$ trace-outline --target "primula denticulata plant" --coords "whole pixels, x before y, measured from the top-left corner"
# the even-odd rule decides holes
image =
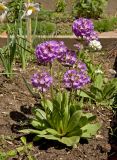
[[[96,122],[96,117],[90,113],[83,113],[83,98],[80,98],[80,92],[78,96],[78,92],[82,91],[88,83],[89,86],[93,78],[88,75],[89,70],[83,60],[76,58],[79,57],[76,53],[80,54],[83,49],[83,45],[79,43],[74,45],[77,49],[77,52],[67,48],[63,41],[49,40],[51,41],[46,41],[38,45],[35,50],[35,54],[37,59],[38,64],[40,64],[49,67],[48,72],[44,69],[35,73],[31,78],[31,82],[36,91],[40,95],[41,101],[41,107],[35,107],[33,110],[33,117],[30,122],[33,128],[34,129],[24,129],[19,132],[35,134],[34,141],[36,141],[42,138],[54,140],[58,141],[69,146],[76,146],[81,138],[89,138],[95,135],[100,127],[100,124]],[[73,26],[73,31],[77,37],[80,37],[83,42],[84,40],[88,47],[90,42],[96,40],[96,42],[99,42],[97,34],[94,30],[94,27],[92,21],[84,18],[79,19],[74,21]],[[102,49],[98,47],[100,43],[99,43],[93,43],[92,49]],[[55,74],[58,69],[57,75]],[[56,71],[54,70],[56,67]],[[95,44],[97,45],[94,47]],[[33,91],[30,92],[33,93]]]

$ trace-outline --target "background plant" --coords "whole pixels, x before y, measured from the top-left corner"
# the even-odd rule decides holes
[[[76,17],[84,17],[97,19],[97,18],[101,17],[102,13],[103,13],[105,5],[106,5],[107,0],[97,0],[99,1],[95,0],[82,0],[78,1],[76,0],[76,1],[75,5],[73,9],[73,13],[74,13]]]
[[[104,32],[111,31],[117,28],[117,17],[111,17],[107,18],[99,19],[98,21],[94,21],[94,25],[95,29],[96,30],[100,32]]]
[[[0,160],[6,160],[10,158],[16,158],[20,156],[21,159],[27,158],[27,160],[35,160],[35,159],[31,154],[32,149],[33,151],[33,147],[32,143],[27,143],[26,138],[24,137],[22,137],[20,138],[22,145],[12,150],[5,152],[1,151],[3,152],[0,151]]]
[[[92,101],[92,103],[96,103],[97,105],[99,104],[103,106],[109,107],[113,105],[114,105],[116,94],[117,96],[117,83],[116,79],[108,80],[106,83],[105,80],[102,74],[97,73],[96,79],[94,81],[89,88],[89,90],[83,90],[80,92],[80,96],[88,99]],[[79,92],[78,93],[79,95]]]
[[[64,12],[66,7],[66,3],[65,0],[58,0],[56,6],[56,12]]]
[[[7,45],[3,48],[0,49],[0,59],[4,68],[4,73],[7,77],[11,77],[13,73],[12,70],[13,72],[13,65],[16,54],[16,38],[15,34],[12,34],[12,32],[8,38]],[[10,29],[9,32],[11,32]]]

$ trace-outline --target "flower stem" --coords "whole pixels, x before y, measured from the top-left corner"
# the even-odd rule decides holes
[[[31,18],[27,18],[27,41],[29,41],[30,45],[30,49],[32,46],[32,29],[31,22]],[[30,3],[30,0],[27,0],[27,3]]]
[[[53,76],[53,74],[52,63],[48,64],[50,65],[50,74],[52,78]],[[53,100],[53,85],[52,83],[50,90],[51,88],[51,96]]]

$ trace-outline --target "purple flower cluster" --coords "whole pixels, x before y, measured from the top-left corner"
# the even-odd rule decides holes
[[[76,20],[75,20],[73,24],[72,29],[75,35],[82,38],[87,41],[89,42],[90,41],[95,39],[96,41],[98,38],[97,34],[94,30],[94,26],[92,21],[88,19],[84,18],[80,18]]]
[[[53,41],[47,41],[40,44],[36,47],[36,51],[35,52],[37,59],[39,63],[46,63],[50,62],[51,63],[54,59],[59,58],[67,51],[67,47],[65,45],[63,41],[60,41],[60,42],[52,40]]]
[[[67,50],[61,58],[58,58],[58,61],[65,65],[72,66],[76,63],[77,57],[77,56],[75,52],[71,50]]]
[[[69,70],[64,74],[63,83],[65,84],[66,88],[72,89],[71,88],[75,89],[79,89],[83,87],[85,85],[90,82],[90,78],[88,77],[86,73],[80,72],[79,72],[76,70]]]
[[[46,92],[47,90],[48,89],[49,89],[53,81],[53,78],[46,72],[40,72],[42,73],[38,72],[40,73],[35,73],[32,77],[31,79],[32,85],[36,88],[41,92]]]

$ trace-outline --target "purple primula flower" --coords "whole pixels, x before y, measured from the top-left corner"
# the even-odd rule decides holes
[[[79,89],[83,87],[85,85],[90,82],[90,78],[84,73],[83,72],[79,72],[76,70],[69,70],[64,74],[63,83],[65,84],[66,88],[73,89]]]
[[[75,20],[73,24],[72,29],[73,31],[76,36],[80,37],[89,42],[91,40],[92,40],[96,39],[96,41],[98,37],[97,36],[96,32],[94,30],[94,26],[92,21],[88,19],[84,18],[80,18],[76,20]]]
[[[53,78],[46,72],[40,72],[36,73],[32,76],[31,81],[33,86],[39,90],[41,92],[46,92],[47,90],[48,89],[49,89],[53,81]]]
[[[64,52],[66,52],[67,48],[64,44],[64,42],[60,41],[60,42],[52,40],[53,41],[47,41],[40,44],[36,47],[36,51],[35,52],[37,59],[39,63],[46,63],[50,62],[51,63],[54,59],[59,58],[62,56],[63,56]]]
[[[58,58],[58,61],[62,63],[64,65],[72,66],[76,63],[77,57],[76,53],[74,52],[76,51],[68,50],[67,50],[62,57]]]

